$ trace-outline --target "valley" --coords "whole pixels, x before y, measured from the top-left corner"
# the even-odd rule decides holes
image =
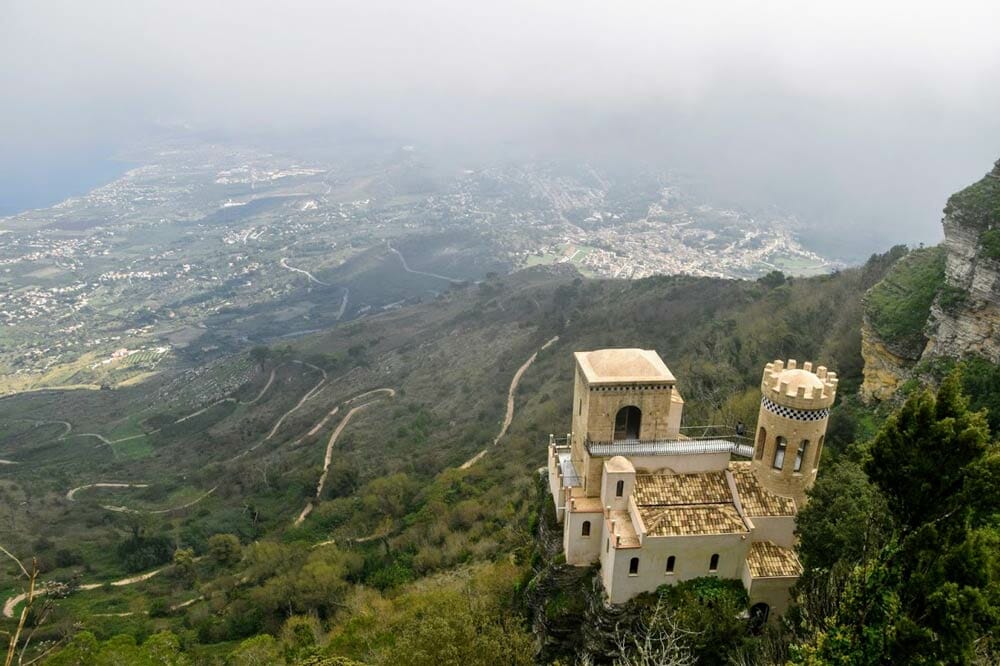
[[[746,220],[700,206],[683,229],[701,229],[698,256],[714,258],[715,274],[687,262],[680,274],[662,275],[603,267],[602,243],[637,231],[570,217],[582,207],[575,186],[541,187],[536,194],[559,221],[532,227],[531,239],[549,239],[527,251],[522,236],[504,234],[499,212],[471,220],[432,214],[444,193],[419,180],[419,195],[400,187],[420,171],[409,153],[363,176],[292,162],[243,169],[203,168],[187,185],[189,209],[173,208],[154,220],[134,206],[134,194],[96,198],[115,211],[114,223],[53,231],[51,212],[36,211],[5,220],[36,240],[70,232],[101,240],[83,254],[20,256],[4,274],[9,295],[38,289],[42,278],[26,264],[53,260],[52,284],[76,279],[65,300],[44,300],[5,324],[0,431],[0,545],[37,567],[38,595],[31,598],[31,642],[73,655],[69,640],[138,641],[172,635],[194,663],[220,663],[262,642],[281,640],[290,664],[313,653],[374,663],[398,663],[426,625],[414,608],[433,607],[439,619],[480,591],[483,599],[465,611],[475,624],[433,625],[473,652],[512,650],[512,663],[570,657],[581,647],[563,639],[563,625],[611,612],[589,597],[587,582],[550,551],[551,510],[538,480],[550,435],[563,433],[570,421],[573,350],[628,346],[660,350],[685,398],[683,429],[718,430],[754,423],[759,405],[759,359],[801,356],[836,367],[842,395],[833,413],[824,458],[854,466],[855,447],[881,428],[887,413],[860,400],[869,324],[920,343],[927,314],[947,295],[936,251],[895,248],[861,266],[807,277],[774,272],[774,266],[806,265],[780,224],[766,238],[733,236]],[[7,626],[17,623],[28,603],[21,571],[10,567],[0,582]],[[654,225],[631,257],[673,242],[694,243]],[[307,625],[321,643],[297,645],[288,628]],[[613,638],[598,632],[586,649],[607,658]],[[939,378],[951,366],[943,362],[917,370]],[[149,254],[142,240],[154,237],[168,250]],[[566,224],[605,235],[562,235]],[[479,200],[465,209],[481,216],[489,208]],[[905,305],[920,298],[920,313]]]
[[[0,221],[0,395],[46,387],[109,387],[143,381],[166,367],[185,368],[260,343],[272,343],[387,310],[434,299],[446,291],[524,266],[566,263],[591,276],[629,278],[675,274],[752,278],[778,268],[794,274],[827,273],[839,265],[803,248],[795,239],[797,221],[779,216],[759,219],[738,210],[716,209],[687,193],[672,174],[599,174],[596,169],[533,163],[452,171],[434,167],[433,158],[411,150],[391,150],[318,162],[229,145],[175,139],[137,148],[128,160],[140,165],[113,182],[49,208],[26,211]]]

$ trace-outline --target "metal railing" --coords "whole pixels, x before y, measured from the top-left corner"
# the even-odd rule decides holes
[[[682,427],[677,437],[668,439],[621,439],[606,441],[587,439],[585,445],[590,454],[596,456],[632,455],[647,456],[696,454],[721,453],[730,453],[741,457],[750,458],[753,454],[753,441],[751,437],[738,434],[736,428],[726,425],[699,425]],[[550,444],[554,446],[558,454],[569,450],[571,434],[561,437],[550,435]]]
[[[690,454],[728,453],[747,458],[753,457],[753,443],[751,438],[735,434],[735,429],[727,426],[693,426],[681,430],[696,431],[700,433],[695,436],[682,434],[676,438],[644,440],[640,439],[623,439],[608,441],[599,441],[587,439],[585,443],[589,453],[595,456],[631,455],[636,456],[682,455]]]

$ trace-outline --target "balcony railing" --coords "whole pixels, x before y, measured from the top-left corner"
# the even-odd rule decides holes
[[[727,453],[749,458],[753,455],[753,440],[745,436],[736,434],[736,430],[728,426],[716,426],[691,426],[681,429],[681,433],[677,438],[648,440],[638,439],[621,439],[610,441],[598,441],[587,439],[586,444],[589,453],[594,456],[604,457],[617,455],[634,456],[648,456]]]

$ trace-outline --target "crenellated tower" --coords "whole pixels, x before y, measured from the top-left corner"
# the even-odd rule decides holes
[[[821,365],[814,371],[811,363],[806,361],[800,369],[793,358],[786,363],[780,359],[766,365],[761,384],[762,399],[759,413],[752,466],[753,471],[761,485],[778,495],[793,498],[800,509],[805,504],[807,491],[815,481],[828,422],[830,409],[835,399],[838,380],[836,374]]]

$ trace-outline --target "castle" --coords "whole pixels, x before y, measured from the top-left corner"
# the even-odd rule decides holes
[[[563,441],[550,436],[548,460],[549,483],[558,519],[563,525],[563,546],[567,564],[584,566],[600,563],[600,576],[609,602],[620,603],[661,586],[707,575],[741,580],[749,595],[752,613],[760,622],[784,612],[789,604],[789,591],[802,571],[794,550],[795,517],[816,477],[830,409],[834,401],[838,381],[835,373],[808,363],[775,361],[766,365],[761,384],[762,397],[756,432],[751,440],[741,432],[724,435],[685,436],[680,423],[684,403],[672,374],[655,351],[639,349],[606,349],[576,353],[572,431]]]

